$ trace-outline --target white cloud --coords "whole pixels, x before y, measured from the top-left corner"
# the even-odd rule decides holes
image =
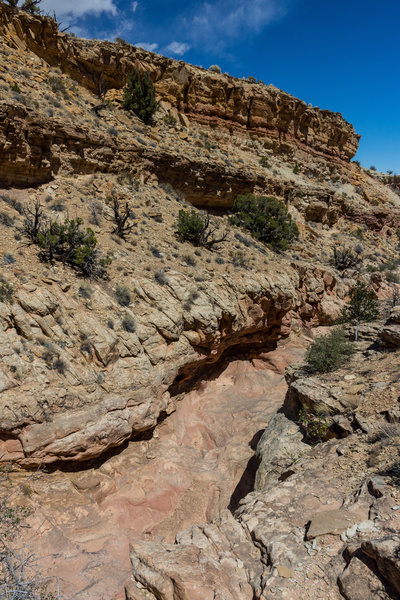
[[[187,52],[190,48],[190,45],[186,43],[181,42],[173,41],[165,48],[166,51],[175,55],[181,56]]]
[[[140,48],[141,48],[147,51],[155,52],[157,49],[159,44],[155,43],[142,42],[138,42],[133,45]]]
[[[132,1],[131,8],[133,13],[135,13],[138,7],[139,3],[138,1],[134,1],[133,3]]]
[[[57,17],[61,16],[80,17],[86,14],[94,14],[98,15],[102,13],[108,13],[114,16],[117,14],[117,6],[115,5],[113,0],[68,0],[68,3],[64,0],[43,0],[40,7],[45,12],[53,13],[53,11],[56,13]]]
[[[195,43],[203,43],[214,44],[218,47],[224,46],[227,41],[235,38],[258,33],[272,22],[286,13],[286,7],[288,0],[244,0],[217,0],[213,2],[202,2],[190,16],[182,19],[183,30],[187,37]]]

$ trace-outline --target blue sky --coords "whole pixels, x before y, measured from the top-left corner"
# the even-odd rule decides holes
[[[398,33],[400,17],[400,3],[394,0],[378,3],[374,0],[201,0],[190,3],[177,1],[140,0],[42,0],[44,10],[54,10],[64,25],[69,24],[78,35],[114,40],[117,35],[134,44],[205,67],[215,64],[236,77],[252,76],[274,85],[314,105],[342,113],[362,136],[357,159],[365,166],[375,165],[379,170],[400,172],[400,91]]]

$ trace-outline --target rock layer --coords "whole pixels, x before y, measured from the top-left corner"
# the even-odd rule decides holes
[[[0,33],[11,43],[24,46],[51,64],[59,67],[77,81],[95,92],[102,93],[110,89],[120,89],[125,83],[127,74],[135,67],[149,71],[156,85],[158,97],[192,118],[210,124],[241,128],[275,139],[279,144],[288,142],[298,144],[325,155],[349,161],[357,150],[359,137],[340,114],[308,106],[302,101],[273,87],[236,79],[225,75],[208,72],[203,69],[147,52],[126,44],[116,44],[76,39],[60,32],[54,20],[14,11],[0,4]]]

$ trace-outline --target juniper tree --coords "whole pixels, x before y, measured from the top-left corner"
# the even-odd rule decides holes
[[[153,115],[157,108],[157,103],[155,97],[155,89],[148,73],[141,74],[136,68],[134,71],[128,75],[126,85],[123,91],[123,106],[124,108],[133,112],[146,124],[150,123]]]
[[[357,281],[356,285],[349,292],[350,300],[348,304],[343,307],[342,314],[342,321],[354,325],[354,338],[357,342],[360,322],[370,322],[377,318],[379,315],[377,296],[375,292],[367,287],[364,283]]]
[[[274,250],[285,250],[291,241],[297,237],[299,233],[296,223],[294,222],[285,205],[277,199],[273,197],[257,197],[249,193],[247,194],[239,195],[234,202],[233,210],[234,214],[230,220],[235,225],[241,226],[249,230],[253,237],[268,245]]]

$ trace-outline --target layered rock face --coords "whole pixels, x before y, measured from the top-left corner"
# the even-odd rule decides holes
[[[60,67],[74,79],[94,92],[103,93],[110,89],[119,89],[124,86],[127,74],[135,67],[149,71],[156,85],[158,97],[195,119],[208,124],[223,125],[229,128],[242,128],[262,136],[272,137],[280,142],[292,142],[329,156],[349,161],[357,151],[359,137],[351,126],[337,113],[310,107],[303,102],[271,86],[250,83],[227,76],[208,72],[203,69],[147,52],[129,45],[94,42],[72,38],[58,31],[56,23],[52,20],[14,12],[1,4],[0,15],[0,31],[3,36],[16,44],[25,46],[52,65]]]
[[[11,306],[2,305],[1,320],[3,357],[10,372],[2,372],[1,432],[4,437],[0,445],[2,461],[12,460],[30,466],[62,460],[79,460],[92,458],[138,433],[155,426],[161,413],[174,410],[175,396],[226,354],[242,348],[272,347],[281,336],[287,335],[305,304],[317,320],[335,307],[334,281],[329,274],[321,287],[311,273],[300,297],[295,292],[300,283],[295,272],[290,270],[264,278],[246,278],[244,282],[227,279],[217,287],[211,283],[191,300],[196,288],[178,272],[169,271],[164,286],[150,280],[137,281],[130,288],[136,299],[134,310],[128,308],[125,313],[134,316],[136,324],[135,333],[109,330],[104,315],[118,313],[118,303],[98,286],[93,284],[94,300],[85,307],[76,295],[75,285],[48,279],[44,289],[32,284],[21,286]],[[64,365],[62,376],[47,371],[57,357]],[[330,308],[327,290],[334,302]],[[101,372],[100,386],[95,384]]]

